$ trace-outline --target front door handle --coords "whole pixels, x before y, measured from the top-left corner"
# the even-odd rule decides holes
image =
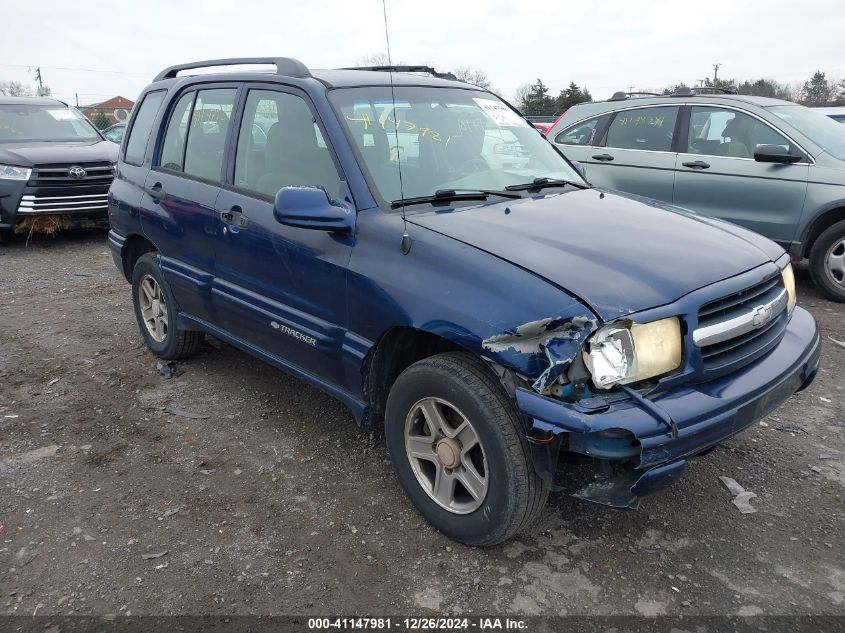
[[[611,155],[604,153],[606,154],[602,154],[594,155],[591,157],[595,160],[605,162],[613,161],[614,157]]]
[[[688,162],[683,162],[682,165],[689,168],[694,169],[708,169],[710,166],[710,164],[700,160]]]
[[[227,211],[221,211],[220,216],[224,223],[228,225],[232,225],[240,229],[245,229],[249,224],[249,218],[243,214],[240,206],[234,205]]]

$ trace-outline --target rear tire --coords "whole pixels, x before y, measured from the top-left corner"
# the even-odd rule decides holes
[[[132,286],[133,303],[137,322],[142,336],[148,348],[159,357],[166,360],[174,360],[187,357],[197,352],[204,342],[204,332],[177,329],[178,312],[174,297],[159,267],[157,252],[143,254],[137,261],[133,269]]]
[[[421,360],[404,371],[392,386],[387,402],[385,418],[386,444],[399,480],[413,504],[432,525],[452,539],[473,546],[491,545],[507,540],[530,525],[544,507],[549,492],[534,470],[525,422],[495,377],[481,360],[465,353],[450,352]]]
[[[818,236],[812,246],[809,258],[809,267],[812,280],[828,299],[839,302],[845,302],[845,220],[836,223],[829,227]]]

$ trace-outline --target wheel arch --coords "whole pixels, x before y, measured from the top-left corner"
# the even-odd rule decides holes
[[[839,201],[835,206],[825,211],[815,218],[808,228],[803,241],[802,249],[801,253],[803,258],[809,257],[813,245],[815,241],[826,229],[840,221],[845,220],[845,201]]]
[[[145,237],[139,234],[133,234],[127,237],[121,249],[121,258],[124,277],[131,282],[132,278],[132,272],[137,261],[142,255],[151,252],[157,252],[158,250],[152,242]]]
[[[365,358],[362,367],[362,389],[367,407],[361,422],[362,426],[379,423],[383,418],[388,395],[392,386],[400,374],[408,367],[420,360],[443,353],[453,351],[462,351],[475,356],[479,355],[461,344],[429,331],[410,326],[395,326],[386,330],[372,347]]]

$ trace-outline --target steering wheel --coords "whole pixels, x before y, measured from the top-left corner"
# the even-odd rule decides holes
[[[490,166],[487,161],[480,157],[476,157],[463,162],[458,169],[462,176],[467,176],[484,171],[490,170]]]

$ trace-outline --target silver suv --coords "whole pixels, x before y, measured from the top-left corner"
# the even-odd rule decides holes
[[[615,93],[608,101],[579,104],[568,110],[547,135],[568,158],[584,165],[587,179],[594,185],[666,201],[693,211],[739,224],[771,238],[788,250],[794,260],[809,258],[812,279],[831,300],[845,301],[845,127],[816,111],[787,101],[732,94],[701,94],[688,90],[669,95]]]

